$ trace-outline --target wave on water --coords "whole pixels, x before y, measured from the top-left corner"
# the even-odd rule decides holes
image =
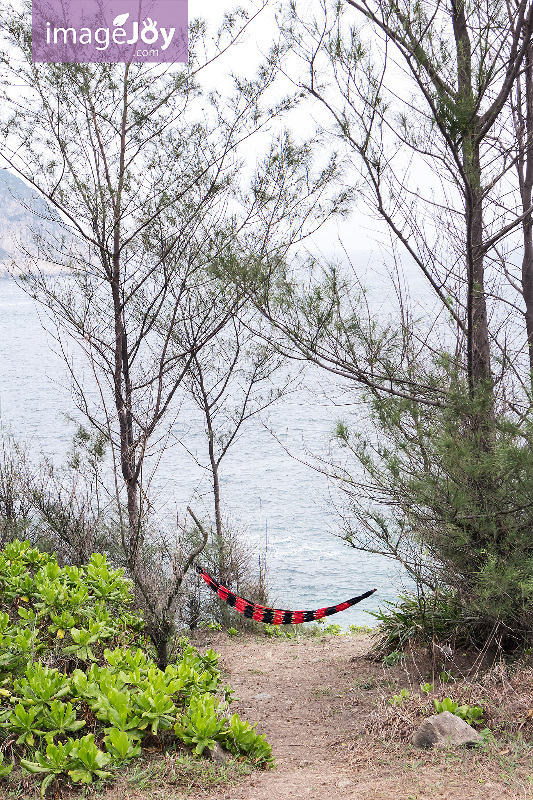
[[[306,389],[271,408],[266,425],[254,418],[223,464],[221,482],[225,511],[246,535],[258,556],[260,548],[265,556],[273,601],[290,609],[317,608],[335,603],[374,587],[379,591],[364,603],[338,615],[334,621],[346,628],[352,624],[372,624],[373,618],[364,612],[375,609],[386,600],[393,600],[404,587],[396,565],[382,557],[359,553],[332,534],[340,530],[326,477],[302,464],[311,453],[324,454],[337,419],[347,412],[326,399],[323,376],[314,388],[311,375]],[[41,451],[61,463],[69,449],[74,430],[66,415],[80,418],[71,395],[66,366],[42,327],[36,307],[13,280],[3,280],[0,286],[0,413],[3,429],[10,429],[17,439],[29,442],[35,455]],[[159,504],[161,524],[172,530],[177,510],[184,511],[189,502],[210,510],[211,498],[209,476],[190,460],[184,448],[174,446],[165,455],[151,485]],[[189,431],[187,442],[191,451],[203,452],[206,443],[196,408],[184,401],[177,422],[179,430]],[[267,429],[282,432],[284,448]],[[292,459],[287,450],[302,460]]]

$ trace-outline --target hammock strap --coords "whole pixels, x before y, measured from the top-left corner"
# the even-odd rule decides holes
[[[294,611],[269,608],[252,602],[235,594],[214,579],[197,564],[195,564],[195,569],[209,587],[225,602],[247,618],[260,622],[276,625],[285,624],[296,624],[315,621],[345,610],[371,596],[377,589],[372,589],[359,596],[350,599],[336,605],[312,611]]]

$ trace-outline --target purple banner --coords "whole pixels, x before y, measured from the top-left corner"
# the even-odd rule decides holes
[[[188,0],[32,0],[32,54],[34,62],[59,63],[163,63],[186,62],[188,57]]]

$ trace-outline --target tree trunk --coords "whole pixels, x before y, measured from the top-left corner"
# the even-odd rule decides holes
[[[128,110],[128,89],[129,65],[126,65],[124,76],[122,117],[121,124],[120,156],[117,187],[115,191],[111,190],[114,217],[112,275],[111,284],[113,307],[115,338],[114,393],[120,431],[120,443],[121,469],[126,488],[128,521],[128,538],[123,543],[131,571],[136,573],[140,531],[140,518],[138,494],[138,480],[140,467],[137,463],[133,426],[133,404],[128,347],[121,293],[121,241],[122,193],[126,171],[125,163]]]
[[[466,262],[468,283],[467,306],[467,371],[470,397],[474,397],[479,389],[492,392],[492,383],[487,313],[484,286],[483,233],[483,197],[481,185],[481,169],[478,133],[479,119],[473,102],[472,77],[472,59],[471,44],[466,20],[464,0],[452,0],[452,10],[457,62],[457,91],[455,112],[458,131],[462,138],[462,165],[465,194],[466,236]]]
[[[473,396],[478,388],[485,389],[491,387],[492,382],[487,311],[484,284],[483,231],[483,213],[481,191],[478,189],[481,177],[479,162],[479,151],[476,147],[474,159],[472,159],[472,182],[470,187],[473,204],[467,210],[467,223],[469,230],[467,237],[469,253],[467,255],[468,291],[468,371],[470,391]]]
[[[224,585],[231,583],[231,577],[228,573],[228,565],[226,561],[226,549],[224,539],[221,512],[219,475],[219,465],[214,450],[214,435],[210,413],[206,408],[206,416],[208,423],[209,447],[209,454],[212,472],[217,544],[217,562],[218,580]],[[221,603],[220,608],[222,623],[225,628],[228,628],[230,623],[230,609],[225,603]]]
[[[217,542],[219,553],[219,567],[221,580],[225,580],[225,558],[224,547],[223,530],[221,512],[219,473],[219,465],[214,453],[213,436],[213,432],[210,428],[209,433],[209,452],[213,481],[213,487]]]
[[[519,145],[519,176],[522,208],[522,212],[526,215],[522,221],[524,251],[522,265],[522,292],[526,309],[525,313],[530,373],[530,380],[533,388],[533,222],[531,213],[527,210],[531,209],[533,181],[533,47],[530,42],[525,59],[525,122],[523,118],[520,103],[517,104],[518,112],[523,129],[518,133],[524,143]]]
[[[127,541],[124,541],[124,547],[129,563],[130,569],[135,570],[137,552],[139,541],[139,529],[140,519],[138,497],[138,480],[135,449],[133,439],[132,394],[128,360],[127,335],[124,327],[120,291],[120,256],[115,252],[113,263],[113,279],[111,284],[114,310],[115,346],[114,395],[120,431],[120,445],[121,471],[125,483],[127,499],[128,527]]]

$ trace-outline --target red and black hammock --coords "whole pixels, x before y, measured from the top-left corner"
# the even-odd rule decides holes
[[[374,593],[376,589],[369,590],[363,594],[333,606],[311,611],[293,611],[269,608],[254,603],[236,595],[228,589],[216,581],[196,563],[195,568],[197,572],[211,589],[223,600],[237,611],[252,620],[275,625],[288,624],[295,624],[314,621],[334,614],[343,611],[369,597]]]

